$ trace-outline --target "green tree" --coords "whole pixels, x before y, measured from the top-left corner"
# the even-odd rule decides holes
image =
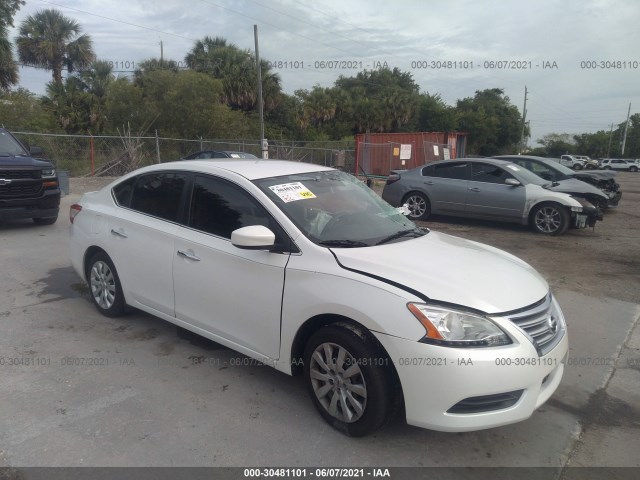
[[[13,27],[13,18],[18,9],[24,4],[24,0],[0,0],[0,89],[7,89],[18,83],[18,69],[14,59],[11,44],[8,38],[8,27]]]
[[[57,131],[58,127],[53,116],[44,108],[38,96],[23,88],[19,88],[13,91],[0,93],[0,118],[5,126],[12,130],[38,132],[48,132]]]
[[[512,105],[502,89],[495,88],[476,91],[475,96],[458,100],[456,107],[458,130],[468,133],[468,152],[488,156],[503,153],[512,153],[517,151],[522,131],[522,118],[516,106]],[[524,133],[528,136],[528,127]]]
[[[558,157],[564,154],[576,153],[576,146],[571,135],[564,133],[560,134],[552,133],[543,136],[543,138],[537,140],[543,147],[543,156],[554,157]]]
[[[455,131],[457,126],[455,108],[448,105],[442,99],[439,94],[431,95],[428,93],[422,93],[420,97],[417,113],[413,121],[408,126],[407,131],[424,131],[428,132],[445,131]]]
[[[209,74],[214,78],[221,80],[223,84],[223,101],[232,108],[248,112],[257,110],[257,85],[256,62],[255,56],[248,50],[241,49],[235,45],[228,43],[223,37],[206,37],[195,42],[194,46],[185,57],[185,61],[189,67],[198,72]],[[278,74],[273,72],[267,61],[260,61],[261,71],[264,108],[267,113],[276,108],[282,97],[281,79]]]
[[[95,59],[91,38],[86,34],[81,34],[81,28],[78,22],[65,16],[55,9],[44,9],[30,16],[22,22],[16,42],[20,60],[26,64],[45,68],[52,71],[53,81],[58,84],[62,84],[62,71],[65,67],[70,73],[79,68],[82,69]]]
[[[419,87],[409,72],[403,72],[398,69],[381,68],[376,70],[359,72],[355,77],[348,77],[340,76],[335,83],[336,92],[344,92],[344,101],[341,101],[340,120],[344,120],[351,124],[353,133],[369,131],[378,132],[395,132],[408,124],[417,111],[419,96]]]

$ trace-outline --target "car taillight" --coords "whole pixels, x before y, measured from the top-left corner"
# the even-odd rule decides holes
[[[386,181],[386,185],[390,185],[395,182],[399,180],[400,180],[400,175],[396,173],[391,173],[388,177]]]
[[[74,220],[78,213],[82,210],[82,206],[78,204],[74,204],[70,206],[69,217],[71,223],[73,224]]]

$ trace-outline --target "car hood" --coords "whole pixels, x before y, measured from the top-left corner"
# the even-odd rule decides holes
[[[17,156],[9,155],[5,153],[0,153],[0,167],[26,167],[47,168],[51,168],[52,164],[48,162],[40,160],[35,159],[31,157],[23,156]]]
[[[368,248],[332,249],[341,266],[390,281],[419,292],[431,300],[459,305],[489,313],[505,312],[529,306],[543,298],[549,291],[548,283],[530,266],[511,254],[483,244],[432,231],[419,238]]]
[[[597,179],[598,180],[608,180],[612,179],[617,175],[617,171],[603,170],[593,170],[589,171],[574,172],[573,175],[576,178],[584,177]]]
[[[572,194],[579,196],[586,194],[590,194],[597,195],[605,199],[607,198],[606,194],[596,187],[579,179],[573,178],[557,181],[557,185],[546,187],[550,190],[565,193]]]

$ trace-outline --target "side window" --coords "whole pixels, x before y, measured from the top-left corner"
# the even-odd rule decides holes
[[[138,177],[134,176],[129,179],[118,184],[112,189],[112,194],[116,202],[119,206],[129,208],[131,203],[131,201],[134,185]]]
[[[177,173],[153,173],[139,176],[135,185],[132,196],[130,208],[146,214],[170,221],[177,221],[182,193],[186,182],[186,175]]]
[[[433,165],[424,166],[421,172],[422,176],[427,176],[431,177],[434,176],[434,167]]]
[[[500,167],[488,164],[478,163],[472,163],[472,169],[471,180],[480,182],[504,184],[506,178],[512,178],[514,177]]]
[[[246,192],[240,188],[225,180],[208,176],[197,176],[194,182],[190,208],[188,226],[195,229],[229,239],[232,231],[242,227],[254,225],[262,225],[274,230],[274,222],[266,210]]]
[[[445,163],[434,165],[434,177],[454,179],[463,180],[467,180],[467,163]]]

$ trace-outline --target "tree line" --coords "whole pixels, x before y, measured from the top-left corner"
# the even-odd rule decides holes
[[[94,134],[116,134],[126,126],[133,132],[142,134],[158,130],[163,136],[181,138],[257,138],[259,134],[255,56],[250,50],[242,49],[220,37],[206,37],[196,41],[182,61],[160,58],[151,58],[137,64],[132,76],[116,76],[110,63],[96,58],[91,38],[76,21],[53,9],[43,9],[21,22],[15,42],[20,63],[52,71],[52,80],[46,85],[46,95],[40,97],[24,89],[12,89],[18,82],[18,73],[7,31],[23,0],[0,0],[0,119],[9,128],[36,131]],[[500,88],[484,89],[449,106],[438,94],[422,92],[410,73],[388,68],[362,71],[353,76],[340,76],[331,87],[315,86],[288,94],[283,91],[281,79],[266,60],[261,60],[261,67],[266,138],[283,140],[344,140],[364,132],[460,131],[468,133],[467,153],[488,155],[517,152],[522,130],[522,115]],[[578,153],[593,155],[601,145],[599,133],[579,135],[581,143],[571,137],[564,143],[545,138],[538,154],[561,154],[575,148],[587,148]],[[628,142],[629,148],[640,148],[637,141]]]

